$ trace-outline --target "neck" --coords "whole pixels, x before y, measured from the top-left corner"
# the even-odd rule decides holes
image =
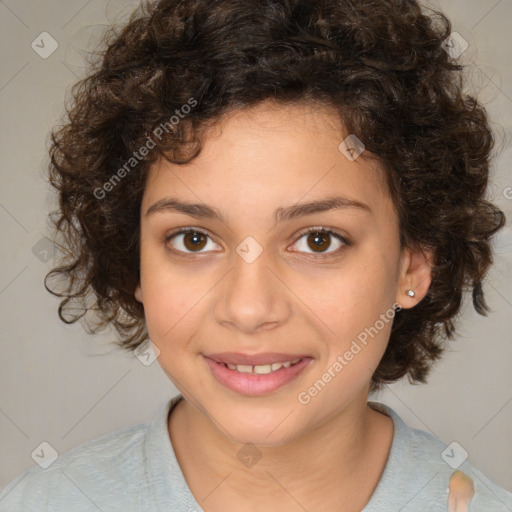
[[[360,510],[368,501],[379,480],[386,463],[393,434],[392,420],[383,414],[373,410],[366,404],[366,395],[356,400],[304,435],[277,446],[258,446],[236,443],[217,429],[210,419],[183,400],[178,403],[169,418],[169,433],[179,463],[189,487],[201,505],[213,504],[208,510],[216,510],[214,503],[221,503],[236,502],[238,498],[246,503],[258,503],[265,499],[270,503],[285,502],[293,497],[304,504],[315,502],[315,495],[326,508],[325,488],[336,489],[339,497],[343,497],[345,503],[353,502],[353,510]],[[352,509],[347,505],[346,510]]]

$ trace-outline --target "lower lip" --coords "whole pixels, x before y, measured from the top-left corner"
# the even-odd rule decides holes
[[[263,395],[275,391],[296,378],[308,365],[312,360],[312,358],[306,357],[294,365],[287,368],[283,367],[276,371],[271,373],[262,375],[251,373],[242,373],[235,370],[231,370],[223,364],[208,358],[205,359],[211,370],[213,375],[221,384],[230,389],[241,394],[254,396]]]

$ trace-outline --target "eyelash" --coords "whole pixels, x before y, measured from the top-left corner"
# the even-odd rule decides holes
[[[324,259],[330,257],[339,255],[345,248],[352,245],[348,239],[329,229],[322,227],[312,227],[300,232],[297,239],[293,245],[294,245],[303,237],[311,233],[327,234],[337,239],[344,244],[343,246],[332,252],[326,253],[319,253],[315,255],[314,253],[306,253],[310,259]],[[212,239],[209,233],[205,230],[192,227],[186,227],[188,228],[183,228],[168,235],[165,239],[166,247],[172,238],[178,235],[193,232],[204,235]],[[205,254],[201,252],[187,252],[176,249],[168,249],[172,252],[186,258],[191,258],[195,257],[195,254]]]

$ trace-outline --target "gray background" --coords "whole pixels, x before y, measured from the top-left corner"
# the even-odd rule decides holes
[[[66,326],[57,319],[57,300],[44,290],[43,277],[53,264],[43,238],[48,234],[46,215],[53,206],[49,187],[44,181],[47,135],[62,113],[67,89],[84,71],[84,56],[76,49],[89,47],[106,24],[123,18],[133,1],[77,0],[6,0],[0,2],[1,65],[0,86],[1,136],[0,209],[2,260],[0,271],[0,307],[2,323],[2,356],[0,360],[0,488],[34,464],[30,454],[45,440],[60,454],[81,443],[138,422],[149,422],[166,399],[178,393],[156,362],[146,367],[132,354],[118,351],[108,344],[112,332],[91,338],[80,325]],[[509,224],[496,240],[496,262],[484,286],[493,313],[486,318],[478,316],[466,300],[459,336],[433,372],[426,387],[397,383],[370,399],[385,402],[395,409],[409,425],[431,432],[447,444],[456,441],[469,453],[469,461],[495,482],[512,492],[512,347],[510,331],[512,326],[512,230]],[[489,195],[512,219],[512,66],[510,61],[512,1],[453,0],[434,3],[451,17],[454,28],[470,45],[462,58],[471,66],[472,87],[488,110],[497,133],[499,155],[495,163]],[[43,60],[30,45],[43,32],[48,32],[60,45],[54,53]],[[51,47],[46,39],[45,52]]]

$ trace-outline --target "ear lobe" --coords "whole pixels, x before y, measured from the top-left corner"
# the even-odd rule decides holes
[[[134,292],[134,296],[137,301],[141,303],[143,303],[142,292],[141,287],[139,282],[136,287]]]
[[[433,262],[434,253],[422,247],[412,249],[408,249],[403,261],[403,266],[398,284],[396,301],[405,309],[411,308],[421,301],[427,293],[431,283]],[[406,292],[411,289],[414,293],[414,296],[409,296]]]

